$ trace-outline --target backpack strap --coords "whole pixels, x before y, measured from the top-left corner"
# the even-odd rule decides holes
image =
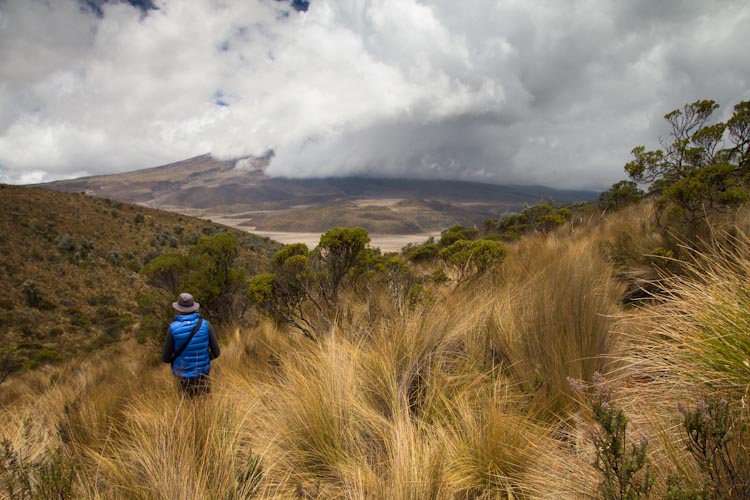
[[[177,359],[184,351],[190,343],[192,339],[201,326],[204,318],[199,318],[198,322],[191,332],[190,336],[188,337],[186,341],[183,345],[179,350],[175,351],[172,359],[173,361]]]

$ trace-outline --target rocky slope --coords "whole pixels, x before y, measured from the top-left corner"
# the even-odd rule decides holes
[[[222,218],[230,221],[237,227],[267,231],[324,231],[332,227],[359,225],[374,233],[402,234],[440,230],[455,224],[472,225],[482,223],[484,219],[548,199],[560,202],[588,201],[596,196],[593,192],[556,190],[538,186],[503,186],[455,181],[400,179],[354,178],[292,179],[268,177],[264,172],[271,157],[234,160],[217,160],[207,154],[195,158],[158,167],[113,175],[98,176],[48,183],[43,187],[70,192],[80,192],[208,218]]]

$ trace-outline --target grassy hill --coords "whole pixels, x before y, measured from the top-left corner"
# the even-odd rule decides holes
[[[167,212],[89,196],[27,187],[0,185],[0,282],[4,285],[0,308],[0,376],[37,367],[42,364],[59,362],[77,354],[89,352],[130,337],[146,338],[158,336],[164,325],[165,308],[171,300],[163,290],[150,286],[139,272],[146,262],[165,252],[184,252],[201,238],[218,232],[234,230],[205,221]],[[242,243],[241,264],[251,274],[264,267],[269,253],[279,247],[274,242],[246,233],[237,232]]]
[[[124,343],[108,355],[93,354],[85,365],[74,362],[7,381],[4,389],[18,396],[0,411],[4,449],[0,458],[1,494],[8,498],[205,499],[356,499],[360,500],[617,499],[745,499],[750,491],[750,413],[746,401],[750,378],[750,346],[747,278],[750,273],[749,214],[745,209],[716,225],[706,241],[679,239],[657,221],[652,203],[646,202],[614,214],[590,217],[575,226],[566,224],[554,231],[526,235],[509,244],[506,259],[488,273],[461,283],[426,278],[423,293],[405,302],[399,289],[368,282],[345,293],[334,316],[315,326],[314,342],[295,330],[270,322],[220,332],[226,343],[212,370],[212,396],[196,401],[182,400],[167,366],[159,366],[155,346]],[[434,276],[439,263],[421,262],[412,269],[426,277]]]

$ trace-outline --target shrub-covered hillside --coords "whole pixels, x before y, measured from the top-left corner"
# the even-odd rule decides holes
[[[175,499],[492,500],[747,500],[750,496],[750,229],[748,159],[750,155],[750,106],[739,104],[727,125],[732,142],[720,150],[723,125],[706,125],[714,104],[700,101],[666,117],[676,125],[672,150],[647,153],[637,147],[629,173],[659,172],[646,201],[636,184],[618,183],[600,198],[600,207],[538,205],[475,228],[451,227],[438,240],[404,249],[403,256],[383,255],[368,247],[369,235],[361,228],[337,228],[324,233],[315,249],[296,243],[275,252],[262,272],[254,272],[241,294],[243,267],[222,265],[236,254],[229,232],[203,238],[180,253],[170,251],[150,260],[133,282],[145,278],[167,290],[188,287],[204,294],[207,311],[235,311],[244,299],[266,318],[254,324],[217,325],[225,344],[211,371],[212,394],[196,400],[184,399],[155,345],[131,342],[66,363],[14,377],[1,387],[9,396],[0,410],[0,498]],[[13,307],[52,314],[61,307],[49,289],[34,290],[17,280]],[[106,256],[77,243],[65,272],[110,269]],[[93,202],[104,222],[117,209],[104,202]],[[42,258],[68,262],[51,243]],[[662,173],[676,157],[683,176]]]
[[[750,247],[745,209],[734,214],[731,226],[715,227],[714,240],[679,246],[675,235],[657,226],[652,203],[646,202],[618,213],[517,238],[485,268],[474,267],[468,276],[456,263],[484,256],[485,245],[468,245],[407,265],[367,251],[362,230],[336,230],[324,236],[316,250],[294,245],[281,250],[248,289],[253,300],[275,320],[220,333],[228,341],[213,366],[211,395],[195,401],[183,400],[167,367],[159,365],[155,347],[124,344],[111,355],[93,354],[86,365],[68,364],[15,379],[7,386],[20,396],[2,409],[1,498],[208,499],[550,499],[746,499],[750,491],[750,417],[745,400],[750,386],[747,277],[750,273]],[[649,252],[673,246],[682,249],[678,259]],[[630,290],[638,283],[651,285],[635,300]]]
[[[77,194],[71,194],[26,187],[0,185],[0,282],[3,286],[0,301],[0,378],[50,362],[60,362],[75,354],[88,352],[133,335],[140,339],[157,338],[164,334],[165,308],[173,298],[163,287],[158,287],[141,272],[146,264],[165,253],[187,254],[201,242],[227,232],[236,236],[238,248],[234,265],[251,275],[265,268],[268,256],[278,247],[269,240],[233,230],[205,221],[158,210]]]

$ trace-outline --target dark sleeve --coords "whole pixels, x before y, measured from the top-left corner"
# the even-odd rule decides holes
[[[212,359],[218,358],[220,354],[220,347],[215,333],[210,323],[208,323],[209,337],[209,352]]]
[[[172,335],[170,330],[168,329],[166,338],[163,349],[162,356],[162,361],[166,363],[172,363],[172,357],[174,353],[174,339]]]

